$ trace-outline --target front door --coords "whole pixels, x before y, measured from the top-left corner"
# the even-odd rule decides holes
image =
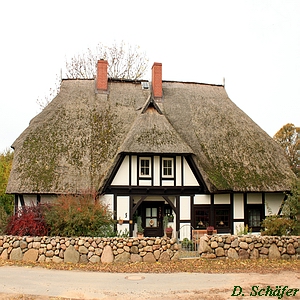
[[[162,218],[163,206],[164,202],[156,202],[146,201],[142,203],[144,204],[142,209],[143,213],[143,218],[144,236],[149,237],[159,237],[163,236],[163,221],[162,223],[163,216]]]

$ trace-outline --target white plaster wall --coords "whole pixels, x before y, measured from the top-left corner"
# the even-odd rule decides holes
[[[247,196],[247,204],[262,204],[262,194],[260,193],[248,193]]]
[[[23,195],[25,206],[29,206],[36,205],[37,203],[37,196],[36,194],[32,195],[30,195],[26,194],[28,195]],[[18,202],[20,203],[18,203],[19,207],[21,206],[20,199],[20,197]]]
[[[125,223],[121,224],[123,225],[117,224],[117,230],[119,234],[124,233],[126,229],[129,233],[129,224],[123,224]]]
[[[151,180],[139,180],[139,185],[142,186],[151,186],[152,184]]]
[[[266,215],[275,214],[277,214],[280,208],[285,195],[282,193],[266,193],[265,196],[265,209]],[[269,209],[268,209],[269,207],[271,211],[269,214]]]
[[[181,157],[179,156],[177,156],[176,159],[176,186],[181,186],[182,184],[182,178],[181,173],[182,175],[181,170],[182,169],[181,162]]]
[[[119,217],[120,218],[124,220],[129,220],[129,211],[130,197],[128,196],[117,196],[117,212],[116,210],[117,216],[116,215],[118,221]]]
[[[214,204],[230,204],[230,194],[215,194],[214,199]]]
[[[114,196],[111,194],[104,194],[106,195],[102,195],[100,198],[100,201],[104,201],[102,202],[107,205],[109,210],[114,211],[114,200],[113,202]]]
[[[44,204],[46,203],[50,203],[54,202],[57,198],[57,196],[55,195],[41,195],[41,199],[40,203]]]
[[[191,229],[192,231],[191,224],[189,223],[180,223],[180,227],[178,228],[180,228],[178,234],[179,240],[181,241],[185,238],[186,238],[190,239],[191,237]]]
[[[199,185],[193,173],[185,159],[184,157],[183,161],[183,165],[184,181],[184,186],[199,186]]]
[[[194,204],[211,204],[211,200],[210,195],[195,195],[194,198]]]
[[[137,184],[137,156],[132,156],[131,159],[131,184],[136,186]]]
[[[160,161],[158,156],[154,156],[153,170],[154,186],[159,186],[160,184]]]
[[[191,200],[189,196],[180,196],[180,219],[183,220],[190,220],[191,218],[191,207],[190,202]]]
[[[174,180],[162,180],[162,186],[174,186]]]
[[[244,222],[233,222],[233,233],[236,234],[237,234],[237,232],[244,228]]]
[[[234,215],[233,218],[236,219],[243,219],[244,217],[244,205],[243,194],[234,194],[234,199],[233,204],[234,206],[233,211]]]
[[[129,185],[129,157],[127,156],[126,155],[121,165],[114,178],[112,182],[112,185]]]

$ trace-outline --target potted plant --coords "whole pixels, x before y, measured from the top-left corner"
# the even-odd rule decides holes
[[[166,235],[168,238],[172,238],[173,228],[170,226],[165,229]]]
[[[209,235],[213,235],[214,227],[212,226],[208,226],[206,230],[207,230],[207,234]]]
[[[183,250],[186,251],[192,251],[193,249],[193,242],[187,238],[184,238],[182,241],[181,245]]]
[[[142,237],[143,237],[144,228],[142,226],[142,220],[141,216],[137,216],[137,236],[141,238]]]
[[[134,213],[132,218],[133,224],[137,223],[137,220],[138,214],[136,210],[135,213]]]
[[[167,217],[168,215],[168,220],[169,222],[173,222],[174,221],[174,217],[173,214],[168,214]]]
[[[168,226],[169,219],[167,215],[165,215],[163,219],[163,227],[165,231]]]

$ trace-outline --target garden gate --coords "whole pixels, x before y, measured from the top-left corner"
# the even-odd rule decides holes
[[[186,224],[182,226],[181,227],[176,233],[177,242],[180,248],[179,249],[179,256],[181,259],[188,258],[200,257],[200,255],[198,250],[199,248],[200,236],[194,229],[191,225]]]

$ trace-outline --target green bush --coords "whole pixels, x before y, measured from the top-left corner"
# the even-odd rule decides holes
[[[290,195],[289,193],[286,201],[285,202],[282,211],[283,215],[293,220],[294,224],[292,232],[293,235],[300,235],[300,178],[297,178],[293,184],[292,189]]]
[[[115,236],[116,234],[114,230],[114,222],[112,218],[112,215],[107,206],[100,201],[95,199],[94,195],[91,193],[85,193],[85,194],[73,196],[74,195],[65,195],[59,196],[53,204],[52,203],[45,212],[45,217],[49,230],[49,235],[56,236],[56,235],[63,236],[91,236],[93,237],[98,236],[102,237]]]
[[[262,223],[262,227],[266,228],[262,232],[263,235],[279,235],[277,236],[286,235],[300,235],[300,179],[298,178],[293,183],[291,191],[287,196],[287,198],[283,204],[282,209],[282,215],[271,215],[271,211],[269,208],[269,213],[270,215],[265,218]]]
[[[3,234],[5,234],[5,230],[7,226],[8,219],[8,215],[5,210],[3,206],[0,206],[0,235]]]
[[[189,238],[184,238],[181,243],[182,249],[183,250],[185,250],[194,251],[194,246],[193,241],[188,239]]]
[[[295,220],[293,220],[289,218],[276,215],[270,215],[272,216],[267,216],[262,222],[262,227],[266,228],[261,233],[262,235],[281,236],[287,235],[291,235],[294,229],[296,224]]]
[[[0,205],[5,211],[7,215],[12,215],[14,207],[14,203],[13,199],[14,199],[13,195],[3,194],[4,195],[0,195]]]
[[[7,150],[1,153],[0,154],[0,234],[4,234],[7,225],[8,219],[8,217],[12,215],[14,206],[14,199],[13,195],[10,195],[6,194],[6,189],[9,176],[13,159],[13,152],[9,150]]]

